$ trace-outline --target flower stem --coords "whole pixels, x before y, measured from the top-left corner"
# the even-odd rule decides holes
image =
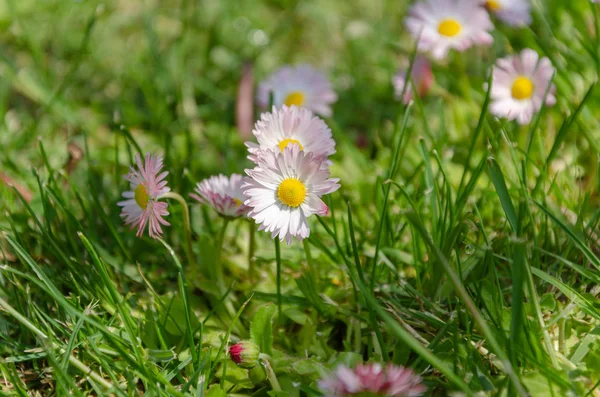
[[[273,391],[280,391],[282,390],[275,373],[268,359],[264,357],[261,357],[261,363],[263,366],[265,370],[267,377],[269,380],[271,384]],[[278,241],[277,239],[274,241]]]
[[[255,248],[255,235],[256,229],[254,221],[249,221],[249,240],[248,255],[249,277],[250,282],[253,283],[255,279],[255,262],[254,258]]]
[[[221,259],[221,255],[227,227],[230,221],[228,219],[224,218],[222,226],[217,237],[217,245],[216,247],[217,251],[215,259],[215,271],[216,281],[219,288],[224,293],[226,289],[225,286],[223,267]]]
[[[278,319],[279,325],[281,325],[282,319],[282,312],[281,307],[282,307],[281,284],[281,262],[280,243],[279,238],[274,239],[275,244],[276,260],[276,266],[277,292],[278,314]]]
[[[186,253],[191,269],[190,276],[193,276],[192,281],[195,281],[198,271],[192,247],[192,232],[190,219],[189,208],[184,198],[180,195],[173,192],[169,192],[161,196],[168,199],[173,199],[179,202],[183,208],[184,224],[185,233],[186,237]]]

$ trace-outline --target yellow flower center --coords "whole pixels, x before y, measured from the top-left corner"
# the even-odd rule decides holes
[[[487,8],[493,11],[497,11],[501,9],[502,7],[501,3],[499,1],[493,0],[489,0],[485,3]]]
[[[237,208],[238,206],[238,208],[242,205],[242,201],[236,198],[233,198],[233,200]]]
[[[295,91],[288,94],[284,102],[285,105],[290,106],[294,105],[297,106],[302,106],[304,102],[304,96],[303,92]]]
[[[533,82],[528,78],[523,76],[519,76],[513,83],[511,91],[512,97],[518,100],[522,100],[530,98],[533,92],[534,88]]]
[[[306,187],[302,182],[295,178],[289,178],[282,181],[279,186],[277,190],[277,195],[280,201],[286,205],[290,207],[295,208],[299,206],[303,203],[306,196]]]
[[[134,192],[134,198],[139,207],[140,207],[145,210],[147,207],[149,199],[150,198],[148,193],[144,185],[143,184],[139,184],[136,188]]]
[[[284,138],[279,144],[280,151],[283,152],[288,145],[291,145],[296,144],[299,146],[300,150],[303,150],[303,146],[302,145],[298,140],[290,138]]]
[[[438,26],[438,32],[442,35],[449,37],[455,36],[461,32],[462,28],[461,24],[457,20],[450,18],[441,21]]]

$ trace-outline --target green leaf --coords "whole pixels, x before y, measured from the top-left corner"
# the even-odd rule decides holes
[[[250,338],[258,345],[261,353],[272,355],[272,349],[273,337],[272,324],[273,318],[276,311],[276,307],[273,303],[268,303],[259,308],[255,315],[253,317],[250,328]]]
[[[540,306],[545,309],[548,310],[552,311],[556,309],[556,301],[554,297],[554,294],[550,293],[545,293],[541,298],[540,302]]]
[[[226,366],[222,366],[220,372],[222,378],[226,381],[236,385],[241,386],[245,388],[252,388],[253,384],[250,379],[247,370],[242,368],[235,365],[228,365],[225,374],[223,374]]]
[[[215,384],[217,385],[214,385],[209,389],[205,395],[207,397],[227,397],[227,393],[223,390],[219,384]]]
[[[518,232],[518,218],[512,202],[510,198],[504,177],[495,159],[489,157],[488,162],[488,168],[490,173],[490,177],[495,188],[507,218],[514,232]]]
[[[329,371],[320,363],[312,359],[306,359],[295,362],[293,365],[293,369],[299,374],[303,376],[310,375],[317,375],[321,377],[328,375]]]

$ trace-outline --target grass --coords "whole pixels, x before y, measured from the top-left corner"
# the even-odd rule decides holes
[[[532,28],[516,29],[498,24],[493,47],[472,49],[433,66],[436,82],[429,95],[406,107],[394,100],[390,79],[398,67],[409,67],[415,45],[402,26],[408,5],[392,0],[358,1],[167,2],[110,0],[77,2],[0,0],[0,352],[0,395],[220,396],[224,395],[319,396],[316,382],[341,363],[390,362],[410,367],[423,376],[429,395],[550,396],[600,396],[599,213],[600,97],[595,83],[599,67],[598,10],[586,0],[535,2]],[[326,200],[332,212],[328,217],[310,219],[311,235],[305,244],[278,245],[244,219],[226,222],[187,197],[196,182],[215,173],[241,173],[250,166],[235,115],[237,88],[244,70],[252,70],[256,83],[284,63],[310,62],[328,71],[340,97],[327,121],[338,143],[331,174],[341,179],[342,188]],[[491,117],[484,85],[495,59],[529,46],[551,59],[556,68],[557,103],[525,127]],[[117,202],[127,183],[121,178],[137,152],[164,152],[170,188],[184,197],[191,213],[192,253],[188,249],[185,205],[170,199],[170,224],[162,241],[136,237],[121,223]],[[240,339],[258,340],[265,368],[239,369],[227,356],[227,347]],[[222,264],[225,282],[215,284]]]

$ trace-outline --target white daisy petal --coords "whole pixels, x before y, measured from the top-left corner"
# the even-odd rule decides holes
[[[259,225],[259,229],[271,233],[272,238],[277,238],[290,244],[293,238],[300,240],[309,237],[310,231],[306,218],[313,214],[326,215],[328,211],[327,207],[320,198],[324,194],[331,193],[339,188],[338,179],[329,179],[329,170],[321,168],[321,161],[315,158],[312,153],[301,150],[299,145],[286,146],[283,152],[278,148],[274,150],[264,150],[256,159],[257,164],[255,169],[245,171],[251,179],[247,180],[242,186],[243,195],[246,199],[244,203],[250,210],[248,214]]]

